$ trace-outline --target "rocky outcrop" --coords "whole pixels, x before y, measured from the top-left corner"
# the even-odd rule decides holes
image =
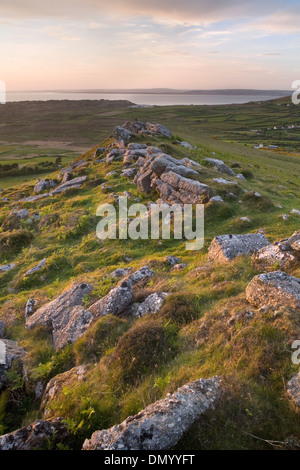
[[[43,412],[43,418],[48,420],[51,416],[51,403],[59,399],[60,392],[61,394],[66,386],[67,387],[72,388],[73,383],[83,382],[86,378],[87,368],[83,365],[72,368],[66,372],[57,375],[50,380],[46,386],[44,393],[43,392],[41,407],[44,411]]]
[[[248,301],[255,307],[267,306],[272,307],[290,307],[294,309],[300,310],[300,279],[289,275],[281,271],[274,271],[276,272],[265,273],[255,276],[247,287],[246,290],[246,296]]]
[[[79,189],[86,180],[87,178],[87,176],[80,176],[63,183],[57,187],[49,193],[52,196],[62,193],[72,188],[73,189]]]
[[[296,231],[288,240],[293,250],[300,252],[300,231]]]
[[[50,442],[52,447],[59,443],[63,443],[70,435],[67,426],[62,418],[57,418],[48,421],[38,420],[32,424],[19,429],[11,433],[0,436],[0,450],[38,450],[47,449]]]
[[[209,248],[209,258],[216,261],[220,263],[224,263],[228,262],[241,255],[248,255],[253,253],[269,245],[269,241],[267,239],[263,234],[257,233],[258,234],[250,233],[252,234],[240,235],[223,235],[215,237],[212,242]]]
[[[0,273],[8,272],[9,271],[13,269],[16,265],[15,263],[10,263],[12,264],[5,265],[1,265],[0,268]]]
[[[172,394],[168,394],[166,398],[158,401],[148,406],[142,411],[136,415],[128,418],[122,423],[107,430],[97,431],[93,434],[90,440],[86,440],[83,445],[83,450],[161,450],[170,449],[175,446],[187,429],[208,409],[213,407],[220,394],[220,380],[217,376],[210,379],[200,379],[185,385]]]
[[[8,380],[6,374],[10,370],[13,365],[18,367],[22,372],[23,366],[23,359],[26,354],[26,351],[20,348],[17,342],[11,340],[5,339],[0,340],[0,389],[8,384]]]
[[[126,280],[120,283],[117,287],[113,289],[104,297],[93,304],[88,310],[96,317],[104,316],[109,314],[116,315],[123,313],[130,305],[132,301],[133,297],[132,285],[130,281]]]
[[[79,337],[83,334],[90,325],[93,319],[93,315],[88,311],[83,308],[83,299],[94,289],[90,284],[80,283],[72,286],[64,292],[58,298],[47,304],[41,307],[34,313],[26,318],[26,328],[29,329],[41,325],[48,327],[51,331],[53,336],[54,347],[58,349],[62,347],[66,344],[74,342]]]
[[[211,166],[215,167],[219,172],[230,175],[230,176],[234,176],[234,172],[221,160],[212,158],[206,158],[205,161],[206,162]]]
[[[39,178],[34,188],[34,192],[35,194],[39,194],[44,191],[56,186],[57,184],[58,183],[54,180],[49,179],[41,180]]]
[[[142,317],[146,315],[151,314],[158,313],[161,309],[164,303],[166,298],[168,295],[168,293],[162,292],[155,292],[157,293],[150,294],[143,302],[139,304],[137,303],[132,306],[131,311],[132,315],[138,317]]]
[[[41,271],[45,265],[47,261],[47,258],[44,258],[42,261],[27,271],[24,275],[24,277],[30,276],[30,275],[35,273]]]
[[[262,271],[274,271],[274,268],[285,271],[297,266],[300,262],[300,252],[296,249],[294,249],[293,244],[297,249],[297,241],[299,245],[300,238],[299,234],[295,234],[289,239],[285,239],[263,248],[253,255],[252,259],[252,263],[255,268]]]

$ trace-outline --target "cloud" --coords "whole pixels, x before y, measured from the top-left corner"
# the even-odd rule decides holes
[[[150,0],[112,0],[53,0],[49,2],[42,2],[38,0],[0,0],[1,16],[5,17],[30,18],[61,17],[68,18],[91,18],[91,15],[116,15],[120,17],[127,15],[132,17],[145,16],[155,19],[172,23],[208,24],[224,20],[233,20],[239,18],[253,18],[268,14],[271,7],[273,12],[281,7],[284,11],[288,2],[281,0],[266,0],[262,2],[258,0],[225,0],[184,0]]]

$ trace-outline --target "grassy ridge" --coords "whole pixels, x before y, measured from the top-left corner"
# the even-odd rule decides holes
[[[177,446],[183,449],[228,449],[271,448],[265,440],[283,440],[291,436],[300,439],[299,416],[285,396],[285,384],[298,369],[291,362],[291,342],[300,337],[299,316],[290,311],[264,312],[251,308],[245,298],[245,288],[257,272],[247,256],[221,267],[207,259],[207,249],[213,237],[226,233],[246,233],[262,229],[270,241],[286,238],[299,228],[299,217],[291,215],[286,222],[281,216],[300,206],[300,158],[291,152],[289,138],[283,152],[253,150],[249,129],[293,119],[300,121],[300,110],[296,107],[278,106],[283,100],[268,103],[214,107],[194,106],[133,109],[123,106],[102,109],[103,116],[88,119],[100,119],[103,124],[91,141],[96,146],[83,156],[90,164],[77,174],[88,174],[88,182],[82,189],[31,203],[16,204],[20,208],[28,208],[30,216],[38,211],[40,218],[35,222],[23,221],[13,234],[23,230],[28,236],[28,245],[0,251],[0,264],[12,262],[17,264],[11,272],[0,274],[0,318],[7,322],[9,338],[17,340],[28,352],[26,363],[29,382],[21,382],[17,371],[12,379],[11,398],[2,395],[2,401],[6,401],[6,415],[1,419],[5,432],[41,416],[40,403],[33,398],[35,385],[39,380],[45,384],[55,376],[85,362],[87,370],[87,381],[81,382],[71,376],[64,382],[64,375],[57,378],[61,388],[58,399],[49,404],[50,415],[66,417],[74,435],[73,448],[80,447],[84,438],[97,429],[103,429],[119,422],[188,381],[217,374],[224,376],[225,393],[215,413],[206,415],[204,423],[197,423]],[[200,179],[225,198],[226,204],[206,207],[204,250],[193,253],[185,250],[185,242],[176,240],[151,241],[115,240],[100,242],[95,236],[97,206],[104,202],[114,202],[114,198],[97,185],[97,181],[106,181],[117,195],[128,190],[144,204],[158,196],[145,197],[126,179],[120,177],[122,163],[98,164],[93,157],[95,149],[102,139],[110,136],[114,125],[135,117],[167,125],[180,139],[190,141],[198,149],[186,150],[167,139],[151,138],[151,143],[178,158],[186,156],[203,163],[205,157],[222,158],[228,165],[239,164],[238,172],[246,171],[249,178],[239,183],[238,198],[226,199],[224,187],[213,182],[214,177],[225,176],[210,168],[202,169]],[[129,265],[136,269],[146,264],[157,273],[147,287],[135,295],[140,302],[151,292],[166,291],[172,293],[160,314],[140,319],[107,317],[99,320],[80,340],[58,352],[54,350],[48,333],[42,329],[28,332],[24,329],[24,311],[27,298],[36,298],[41,304],[55,297],[74,280],[89,282],[95,287],[91,297],[86,299],[87,308],[95,297],[104,296],[117,282],[107,275],[115,269]],[[35,180],[1,192],[0,221],[1,225],[20,197],[30,196]],[[243,190],[255,190],[273,202],[272,207],[256,205],[245,199]],[[181,271],[173,272],[163,259],[172,254],[179,256],[189,266]],[[42,271],[26,278],[24,273],[46,256],[48,260]],[[91,129],[78,117],[82,130],[80,139],[87,139]],[[235,132],[243,134],[245,141],[232,140]],[[296,267],[290,273],[300,278],[300,268]],[[248,216],[252,222],[241,222],[240,217]],[[72,113],[62,119],[72,122]],[[111,170],[116,170],[116,175],[106,177]],[[134,141],[150,140],[140,137]]]

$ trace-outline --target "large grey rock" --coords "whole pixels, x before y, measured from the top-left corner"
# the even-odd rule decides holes
[[[300,263],[300,254],[298,251],[294,250],[288,239],[286,239],[265,247],[263,248],[253,255],[252,262],[255,268],[263,271],[267,271],[277,269],[285,271],[292,268],[296,266]]]
[[[289,275],[281,271],[274,271],[276,272],[265,273],[255,276],[247,287],[246,290],[246,297],[249,302],[256,307],[264,306],[277,307],[290,307],[294,309],[300,310],[300,279]]]
[[[70,436],[67,426],[62,418],[56,418],[48,421],[38,420],[32,424],[19,429],[13,432],[0,436],[0,450],[36,450],[47,449],[51,441],[53,447],[58,443],[63,443],[65,439]]]
[[[120,148],[124,148],[128,143],[130,139],[131,135],[131,131],[125,128],[120,126],[116,126],[114,130],[114,137]]]
[[[32,315],[26,318],[26,329],[30,329],[40,325],[46,326],[52,331],[54,347],[58,349],[69,343],[73,342],[86,331],[93,319],[93,314],[83,308],[84,297],[89,294],[93,288],[90,284],[82,283],[78,284],[74,284],[57,298],[36,310]]]
[[[212,166],[222,173],[228,174],[229,175],[234,176],[234,172],[221,160],[212,158],[206,158],[205,161]]]
[[[54,180],[49,179],[41,180],[39,178],[34,188],[34,193],[37,194],[56,186],[57,184],[58,183]]]
[[[83,446],[83,450],[169,450],[174,447],[183,435],[200,416],[208,409],[213,407],[220,394],[220,381],[219,377],[214,377],[210,379],[200,379],[185,385],[172,394],[168,394],[167,397],[148,406],[142,411],[136,415],[128,418],[119,425],[113,427],[107,430],[97,431],[93,433],[90,440],[85,440]]]
[[[150,294],[145,300],[145,301],[139,304],[134,304],[132,307],[132,314],[137,317],[142,317],[146,315],[151,314],[157,313],[161,310],[168,295],[168,293],[162,292],[155,292],[157,293]]]
[[[144,266],[132,274],[127,278],[131,283],[134,287],[134,285],[143,283],[144,284],[150,280],[154,275],[154,271],[152,270],[147,266]]]
[[[1,339],[0,344],[0,389],[8,384],[8,380],[6,374],[11,368],[14,364],[18,364],[22,370],[22,362],[26,354],[26,351],[20,348],[17,342],[11,340],[5,339]]]
[[[150,133],[155,134],[161,135],[165,137],[170,138],[172,137],[172,132],[164,126],[160,124],[153,124],[149,122],[146,123],[146,128]]]
[[[209,258],[214,260],[220,263],[224,263],[228,262],[241,255],[248,255],[253,253],[270,244],[266,237],[262,234],[256,233],[258,234],[250,233],[252,234],[240,235],[221,235],[214,238],[209,248]]]
[[[298,251],[300,252],[300,231],[296,231],[288,240],[293,250]]]
[[[0,268],[0,273],[8,272],[9,271],[13,269],[16,265],[15,263],[10,263],[12,264],[5,265],[1,265]]]
[[[109,314],[116,315],[123,313],[130,305],[132,301],[133,297],[132,284],[129,280],[124,280],[117,287],[113,289],[105,296],[93,304],[88,310],[96,317],[104,316]]]
[[[71,188],[78,189],[79,189],[86,180],[87,178],[87,176],[80,176],[66,182],[60,185],[53,190],[49,193],[52,196],[62,193],[66,191]]]

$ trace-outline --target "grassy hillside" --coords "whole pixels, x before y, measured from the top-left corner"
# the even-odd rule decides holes
[[[71,141],[73,147],[90,144],[91,150],[79,156],[87,161],[87,166],[73,171],[74,176],[88,175],[88,179],[82,188],[32,202],[17,202],[32,194],[35,179],[24,182],[0,179],[0,225],[13,209],[28,208],[29,216],[9,231],[1,226],[0,237],[20,235],[12,249],[6,242],[1,245],[0,264],[16,263],[11,271],[0,274],[0,319],[7,323],[7,338],[15,340],[28,352],[25,361],[27,376],[26,382],[17,370],[11,372],[11,387],[0,397],[0,416],[3,433],[29,423],[41,415],[40,401],[35,399],[34,391],[38,382],[44,383],[77,365],[86,364],[87,373],[85,382],[70,378],[63,386],[58,400],[51,402],[51,416],[66,417],[74,436],[71,448],[80,448],[84,439],[97,429],[103,429],[119,422],[189,381],[218,374],[224,378],[224,393],[215,411],[207,413],[200,425],[196,424],[178,445],[178,449],[267,449],[272,447],[267,441],[283,441],[290,437],[300,439],[299,415],[287,398],[284,385],[298,371],[291,361],[291,343],[300,337],[300,317],[287,310],[273,312],[252,308],[245,298],[245,288],[258,272],[253,268],[250,257],[241,257],[223,266],[208,260],[207,250],[214,236],[231,233],[240,234],[263,230],[270,242],[291,236],[299,227],[300,216],[290,214],[291,209],[300,209],[300,154],[298,146],[299,130],[276,131],[267,129],[290,124],[300,124],[300,107],[289,105],[285,98],[270,102],[225,106],[180,106],[131,109],[127,103],[82,105],[78,102],[64,103],[65,115],[53,102],[48,111],[52,125],[42,132],[40,122],[45,120],[46,104],[35,104],[36,114],[31,119],[32,127],[25,123],[26,112],[15,117],[15,108],[11,106],[6,128],[0,126],[0,140],[12,143],[14,124],[19,126],[17,142],[21,146],[28,140],[53,140],[59,128],[61,141]],[[221,174],[207,166],[201,174],[201,182],[207,184],[226,201],[223,205],[205,206],[205,247],[197,252],[185,251],[185,241],[171,240],[112,240],[101,243],[95,235],[97,205],[106,202],[115,203],[115,196],[127,191],[144,203],[157,199],[157,193],[145,197],[130,180],[120,177],[122,162],[97,163],[94,155],[97,147],[112,142],[112,131],[115,125],[137,118],[166,125],[178,139],[191,142],[197,149],[187,150],[170,139],[154,137],[137,137],[133,142],[146,142],[177,158],[189,157],[204,165],[206,157],[218,158],[245,175],[247,180],[239,182],[235,198],[226,198],[227,188],[213,181]],[[112,317],[101,318],[73,345],[55,352],[48,332],[42,328],[26,331],[24,325],[24,313],[27,300],[34,297],[41,304],[54,298],[75,280],[93,284],[94,290],[85,302],[87,309],[95,298],[103,297],[118,282],[108,276],[114,269],[129,266],[137,269],[147,264],[156,274],[150,283],[136,294],[138,300],[153,292],[162,291],[171,293],[161,312],[140,319]],[[178,255],[188,266],[179,271],[172,271],[165,261],[167,255]],[[243,196],[245,190],[258,192],[273,204],[257,204]],[[45,257],[48,261],[42,270],[30,276],[23,275]],[[280,144],[277,150],[255,150],[253,144]],[[16,150],[11,147],[0,153],[0,163]],[[300,265],[288,273],[300,278]],[[104,182],[113,188],[108,191],[99,186]],[[59,170],[50,176],[58,178]],[[249,223],[240,217],[249,217]],[[115,175],[107,176],[114,169]]]

